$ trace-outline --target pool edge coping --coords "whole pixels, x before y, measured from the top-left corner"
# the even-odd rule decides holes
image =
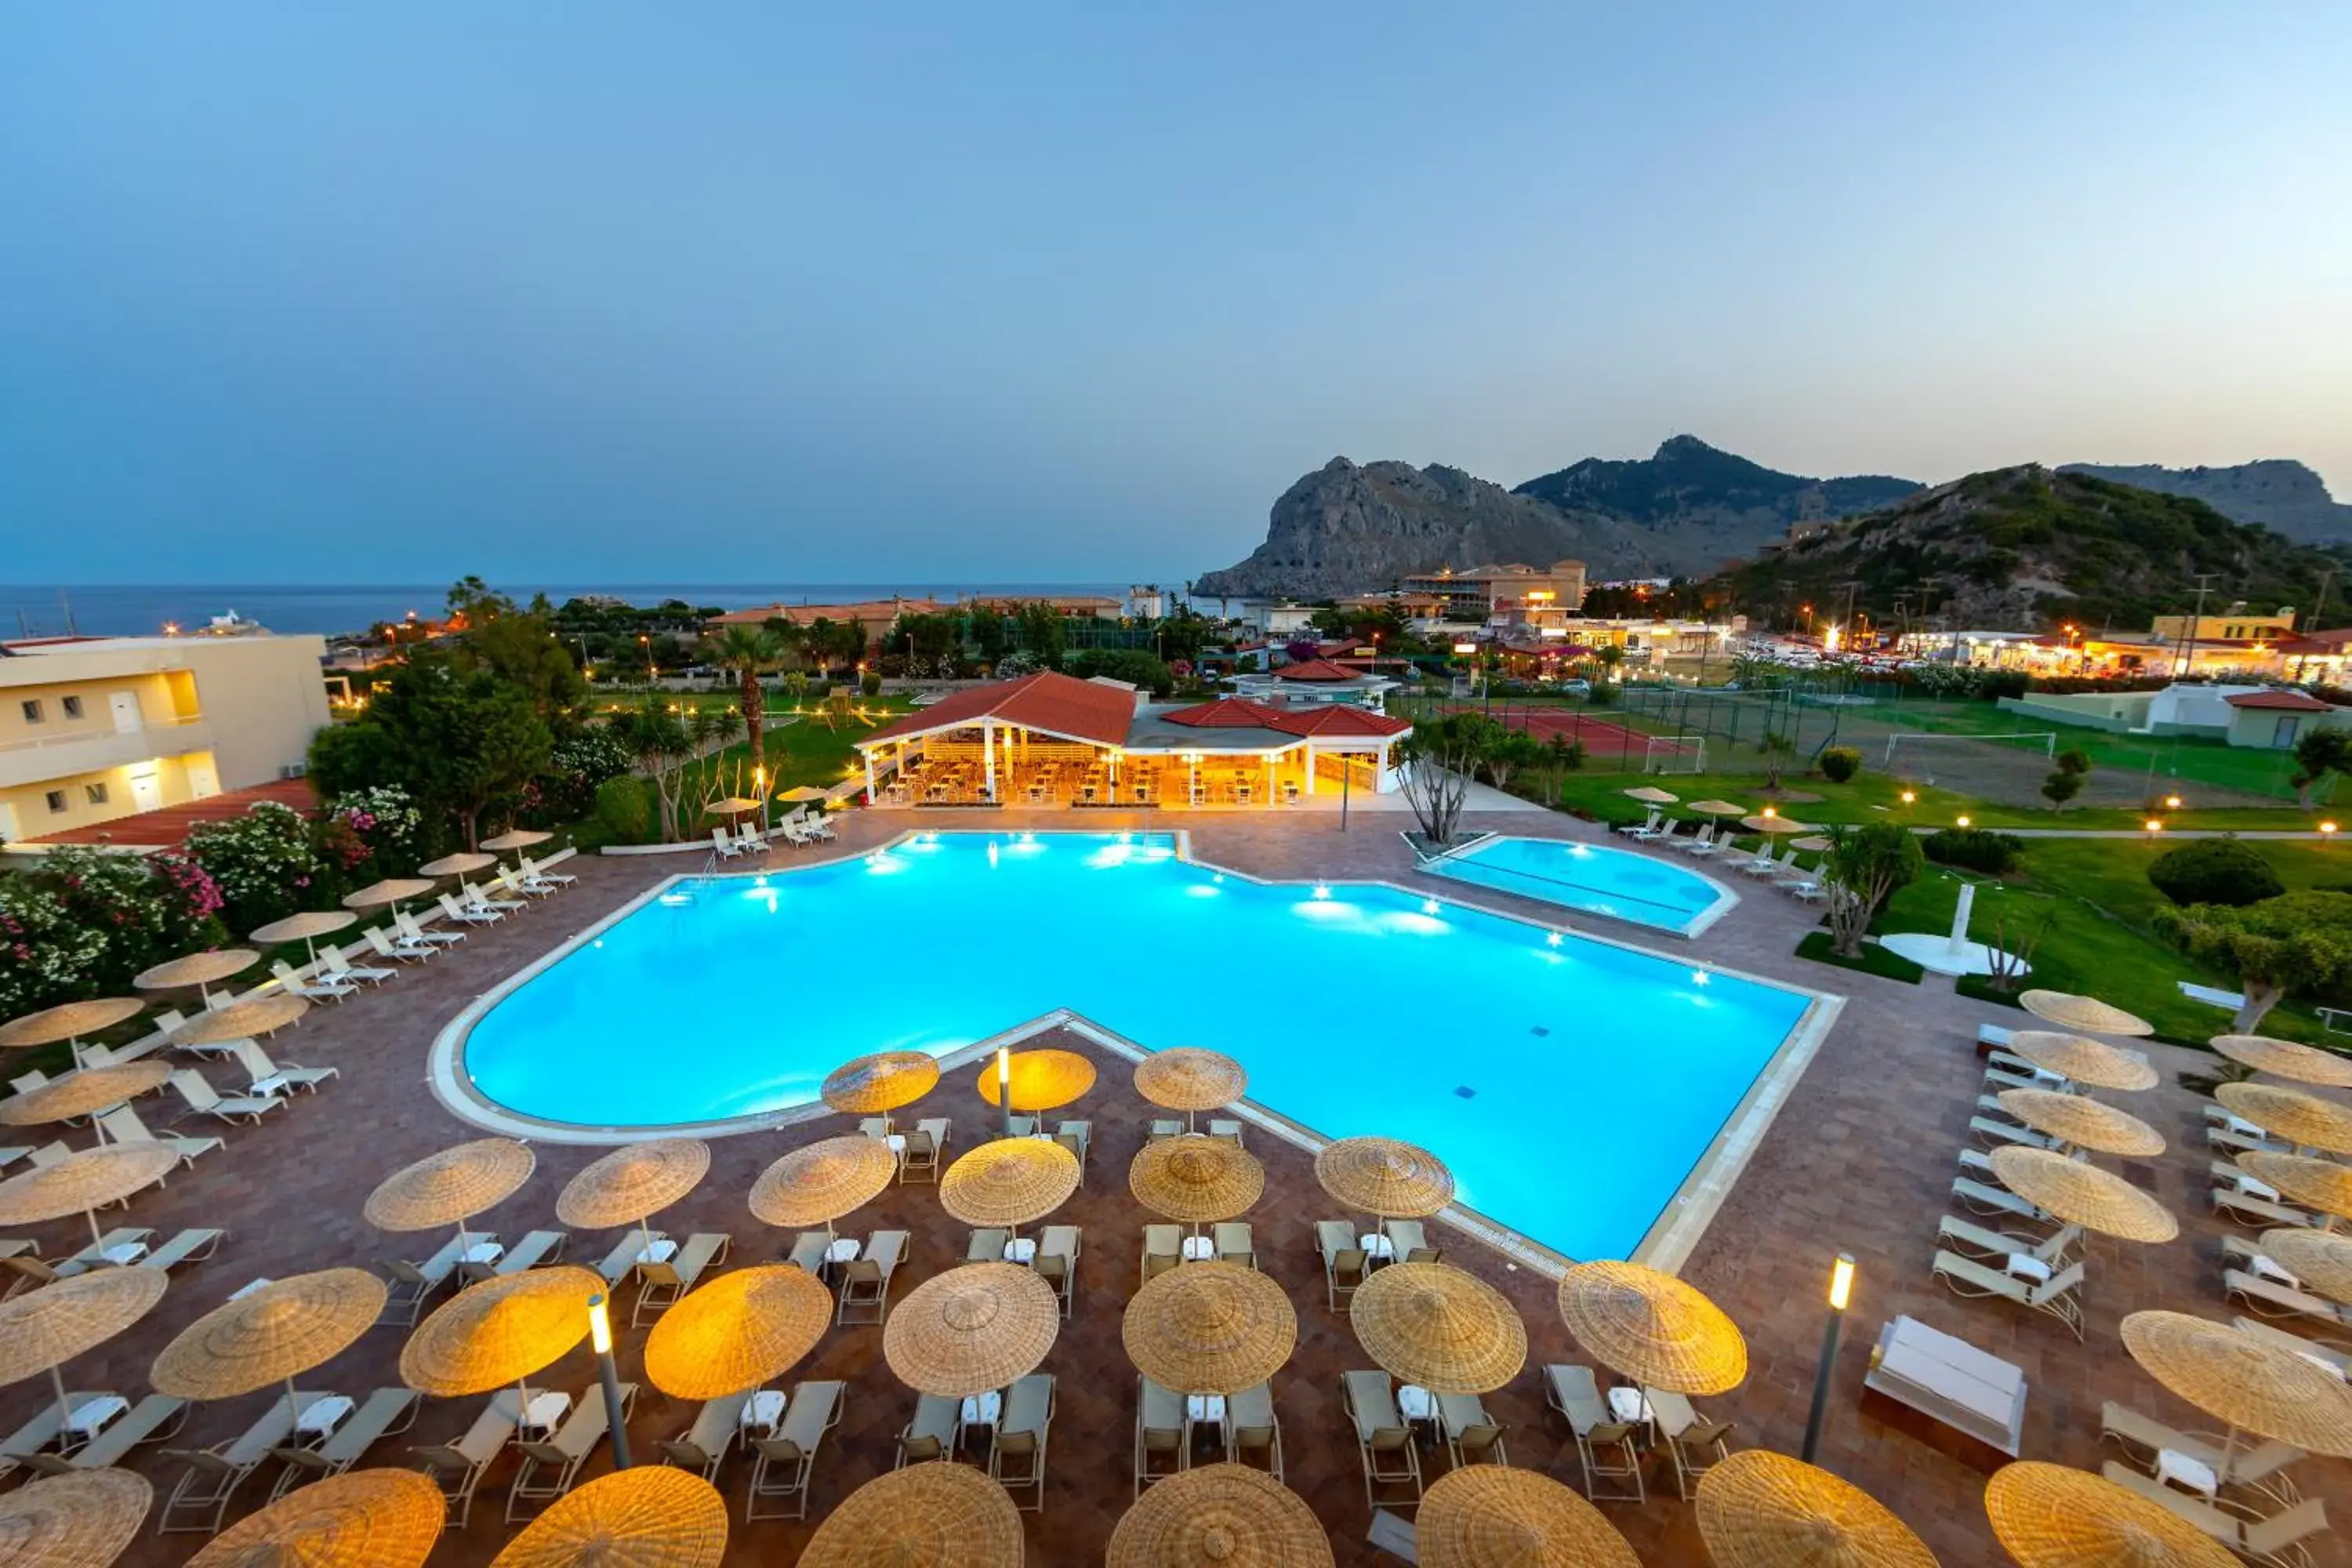
[[[776,1131],[838,1114],[818,1100],[783,1110],[701,1122],[617,1127],[547,1121],[515,1111],[481,1094],[463,1069],[463,1047],[472,1028],[507,995],[686,881],[753,880],[833,867],[887,852],[909,841],[945,834],[1001,836],[1009,832],[1074,832],[1096,837],[1120,832],[1171,837],[1178,860],[1262,887],[1371,887],[1426,901],[1427,892],[1381,878],[1296,879],[1262,877],[1195,857],[1189,831],[970,828],[908,828],[874,847],[775,869],[671,873],[478,994],[436,1032],[428,1050],[425,1080],[436,1101],[459,1120],[504,1136],[575,1146],[615,1146],[663,1137],[726,1137]],[[1848,1003],[1847,997],[1562,923],[1558,926],[1464,899],[1451,900],[1462,908],[1532,929],[1550,931],[1808,998],[1804,1008],[1630,1254],[1628,1260],[1673,1273],[1693,1254]],[[1067,1028],[1114,1054],[1139,1063],[1153,1052],[1072,1009],[1061,1006],[938,1058],[943,1073],[1055,1028]],[[1450,1205],[1433,1216],[1521,1265],[1557,1279],[1576,1260],[1464,1205]],[[1314,1156],[1333,1141],[1252,1099],[1233,1105],[1241,1117]]]

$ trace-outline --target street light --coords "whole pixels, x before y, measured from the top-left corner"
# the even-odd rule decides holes
[[[1902,804],[1906,805],[1916,804],[1916,795],[1915,791],[1909,789],[1906,789],[1901,792],[1899,798]]]
[[[1851,1254],[1840,1253],[1834,1261],[1828,1291],[1828,1312],[1801,1458],[1809,1464],[1814,1460],[1825,1415],[1827,1401],[1844,1316],[1849,1305],[1854,1272],[1854,1261]]]
[[[1013,1137],[1013,1121],[1011,1102],[1010,1047],[1000,1046],[997,1054],[997,1079],[1004,1126],[1004,1137]]]
[[[2182,805],[2182,798],[2177,795],[2168,795],[2165,798],[2163,803],[2165,807],[2168,811],[2179,811]]]
[[[597,1359],[615,1469],[626,1469],[631,1464],[625,1432],[625,1409],[613,1352],[613,1340],[605,1295],[599,1293],[589,1298],[588,1308],[592,1345]]]
[[[1971,823],[1970,817],[1965,814],[1956,817],[1956,826],[1960,828],[1965,829],[1970,826]]]
[[[2148,842],[2152,844],[2164,828],[2164,824],[2161,818],[2150,817],[2144,822],[2143,826]]]
[[[2333,819],[2324,820],[2316,826],[2323,842],[2330,841],[2338,830],[2338,826]]]

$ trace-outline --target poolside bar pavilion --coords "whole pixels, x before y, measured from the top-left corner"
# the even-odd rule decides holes
[[[1397,787],[1394,750],[1410,723],[1351,703],[1281,704],[1232,698],[1185,707],[1154,708],[1124,683],[1042,673],[961,691],[881,727],[859,742],[867,804],[887,805],[955,805],[1273,807],[1350,790],[1384,793]]]

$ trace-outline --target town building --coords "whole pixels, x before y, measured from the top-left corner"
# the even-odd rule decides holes
[[[1513,621],[1534,625],[1549,624],[1575,612],[1581,605],[1586,587],[1586,568],[1580,561],[1564,560],[1541,569],[1521,564],[1492,564],[1411,575],[1399,584],[1403,593],[1444,601],[1443,619],[1473,622]]]
[[[312,735],[329,721],[321,637],[246,636],[52,639],[0,644],[0,840],[30,839],[299,775]]]

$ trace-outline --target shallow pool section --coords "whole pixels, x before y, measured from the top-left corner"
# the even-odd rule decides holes
[[[824,1074],[848,1057],[890,1047],[947,1054],[1065,1007],[1149,1048],[1209,1044],[1245,1064],[1254,1101],[1324,1137],[1387,1133],[1430,1146],[1456,1172],[1465,1205],[1570,1258],[1624,1257],[1641,1243],[1813,1001],[1808,994],[1375,885],[1263,884],[1180,858],[1170,836],[949,832],[921,835],[866,857],[765,876],[683,879],[517,985],[474,1023],[458,1065],[479,1096],[526,1117],[587,1127],[656,1127],[752,1115],[814,1102]],[[946,1079],[934,1096],[969,1106],[976,1068]]]
[[[1716,880],[1659,858],[1629,850],[1570,841],[1498,835],[1482,838],[1450,855],[1423,863],[1422,869],[1429,873],[1685,936],[1696,935],[1738,900],[1737,895]]]

